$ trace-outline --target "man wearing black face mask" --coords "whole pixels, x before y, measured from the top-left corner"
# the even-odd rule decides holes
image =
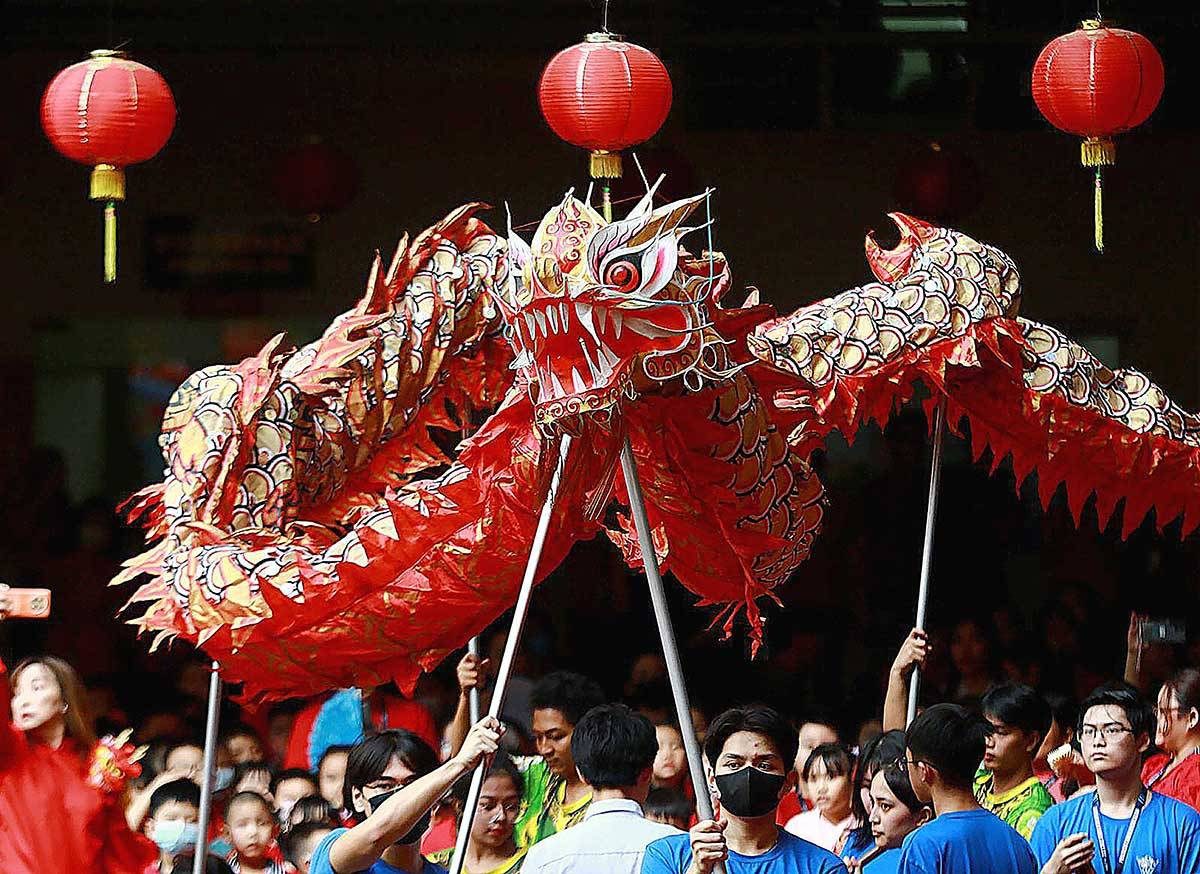
[[[831,853],[784,831],[775,824],[776,811],[783,796],[794,787],[797,776],[793,766],[797,747],[797,733],[780,714],[765,706],[749,706],[726,711],[711,723],[703,746],[719,797],[715,800],[716,820],[700,822],[686,835],[669,836],[647,846],[640,874],[711,874],[718,862],[724,862],[727,874],[847,874],[844,864]]]
[[[470,772],[482,758],[497,751],[500,734],[500,724],[489,716],[471,729],[457,755],[439,767],[434,751],[418,737],[404,730],[385,731],[362,740],[349,751],[344,782],[344,803],[362,819],[353,829],[335,829],[324,839],[313,853],[309,874],[443,874],[446,870],[423,859],[418,846],[429,826],[431,807],[457,780]]]

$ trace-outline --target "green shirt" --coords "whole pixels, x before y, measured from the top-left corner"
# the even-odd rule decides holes
[[[1016,787],[1002,794],[995,794],[991,791],[992,775],[982,767],[976,774],[974,785],[976,799],[983,808],[993,813],[1028,840],[1039,819],[1054,803],[1052,796],[1036,776],[1031,777]]]
[[[530,847],[543,839],[581,822],[592,799],[591,792],[569,805],[565,801],[566,781],[552,772],[540,757],[514,757],[515,761],[524,778],[522,808],[514,829],[517,847]]]

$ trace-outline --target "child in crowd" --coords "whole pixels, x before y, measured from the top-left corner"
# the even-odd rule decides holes
[[[158,846],[159,859],[145,874],[170,874],[174,857],[185,850],[194,850],[197,843],[200,799],[200,788],[189,779],[180,778],[164,783],[154,790],[150,798],[148,815],[143,825],[143,832]]]
[[[313,853],[322,840],[332,831],[332,827],[326,823],[311,821],[296,824],[282,837],[282,844],[285,857],[299,874],[309,874]]]
[[[286,831],[306,823],[313,823],[325,825],[331,828],[338,827],[342,822],[337,810],[320,796],[311,795],[299,799],[293,806],[287,819],[281,824]]]
[[[336,809],[341,811],[343,807],[343,786],[347,760],[350,750],[349,746],[335,745],[327,748],[320,758],[316,772],[319,794]]]
[[[292,809],[301,798],[317,795],[318,791],[317,782],[308,771],[298,768],[290,768],[280,772],[270,781],[270,793],[280,822],[288,823]]]
[[[814,808],[792,818],[785,827],[787,831],[829,851],[839,850],[847,834],[856,824],[851,811],[852,777],[854,770],[854,756],[847,747],[837,742],[818,745],[809,756],[803,767],[802,778]]]
[[[669,825],[684,831],[689,830],[694,813],[694,805],[684,793],[677,789],[658,787],[650,790],[644,808],[645,817],[653,821]]]
[[[289,874],[277,845],[278,825],[274,811],[266,799],[258,793],[251,791],[241,791],[234,795],[226,809],[226,830],[233,849],[226,860],[236,874]]]
[[[258,794],[273,803],[271,788],[274,776],[269,765],[262,761],[250,761],[241,763],[235,766],[231,786],[233,793],[252,792]]]
[[[658,752],[655,759],[651,784],[653,788],[666,788],[684,791],[684,787],[688,782],[688,767],[685,748],[680,730],[674,723],[661,723],[655,728],[658,745]]]
[[[237,765],[245,762],[262,761],[265,757],[263,745],[256,732],[248,726],[235,724],[223,732],[223,745],[231,763]]]

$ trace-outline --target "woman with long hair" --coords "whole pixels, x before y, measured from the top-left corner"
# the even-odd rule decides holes
[[[870,815],[872,811],[871,784],[876,773],[905,755],[905,733],[901,730],[892,730],[878,735],[864,745],[857,760],[853,781],[854,791],[851,797],[851,813],[857,825],[847,833],[846,841],[834,851],[844,859],[856,859],[875,849],[875,842],[870,821]]]
[[[1143,767],[1142,780],[1145,786],[1160,794],[1174,798],[1200,811],[1200,671],[1194,668],[1186,668],[1179,671],[1162,686],[1157,697],[1157,721],[1155,743],[1162,752],[1148,759]]]
[[[39,874],[50,871],[94,871],[106,874],[140,874],[157,859],[157,850],[149,840],[130,831],[124,815],[125,770],[122,766],[122,751],[112,745],[98,744],[90,730],[83,708],[83,690],[75,671],[63,660],[47,656],[22,660],[7,677],[8,694],[0,694],[0,869],[7,874]],[[0,622],[11,611],[11,599],[5,586],[0,586]],[[0,661],[0,683],[5,679],[6,667]]]
[[[907,767],[902,758],[876,771],[871,783],[871,808],[869,824],[875,843],[875,850],[847,863],[848,870],[856,873],[864,871],[868,874],[886,874],[897,871],[901,845],[908,834],[934,817],[933,808],[919,801],[912,787]]]

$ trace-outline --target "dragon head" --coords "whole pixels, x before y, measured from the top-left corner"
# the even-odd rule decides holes
[[[621,401],[703,365],[709,303],[714,303],[729,281],[724,259],[694,260],[680,245],[680,238],[690,230],[681,225],[705,198],[705,194],[653,208],[653,188],[624,219],[608,222],[588,205],[569,194],[544,216],[530,244],[509,230],[510,280],[497,296],[516,358],[513,366],[527,376],[537,424],[545,430],[580,415],[602,416],[615,410]]]

